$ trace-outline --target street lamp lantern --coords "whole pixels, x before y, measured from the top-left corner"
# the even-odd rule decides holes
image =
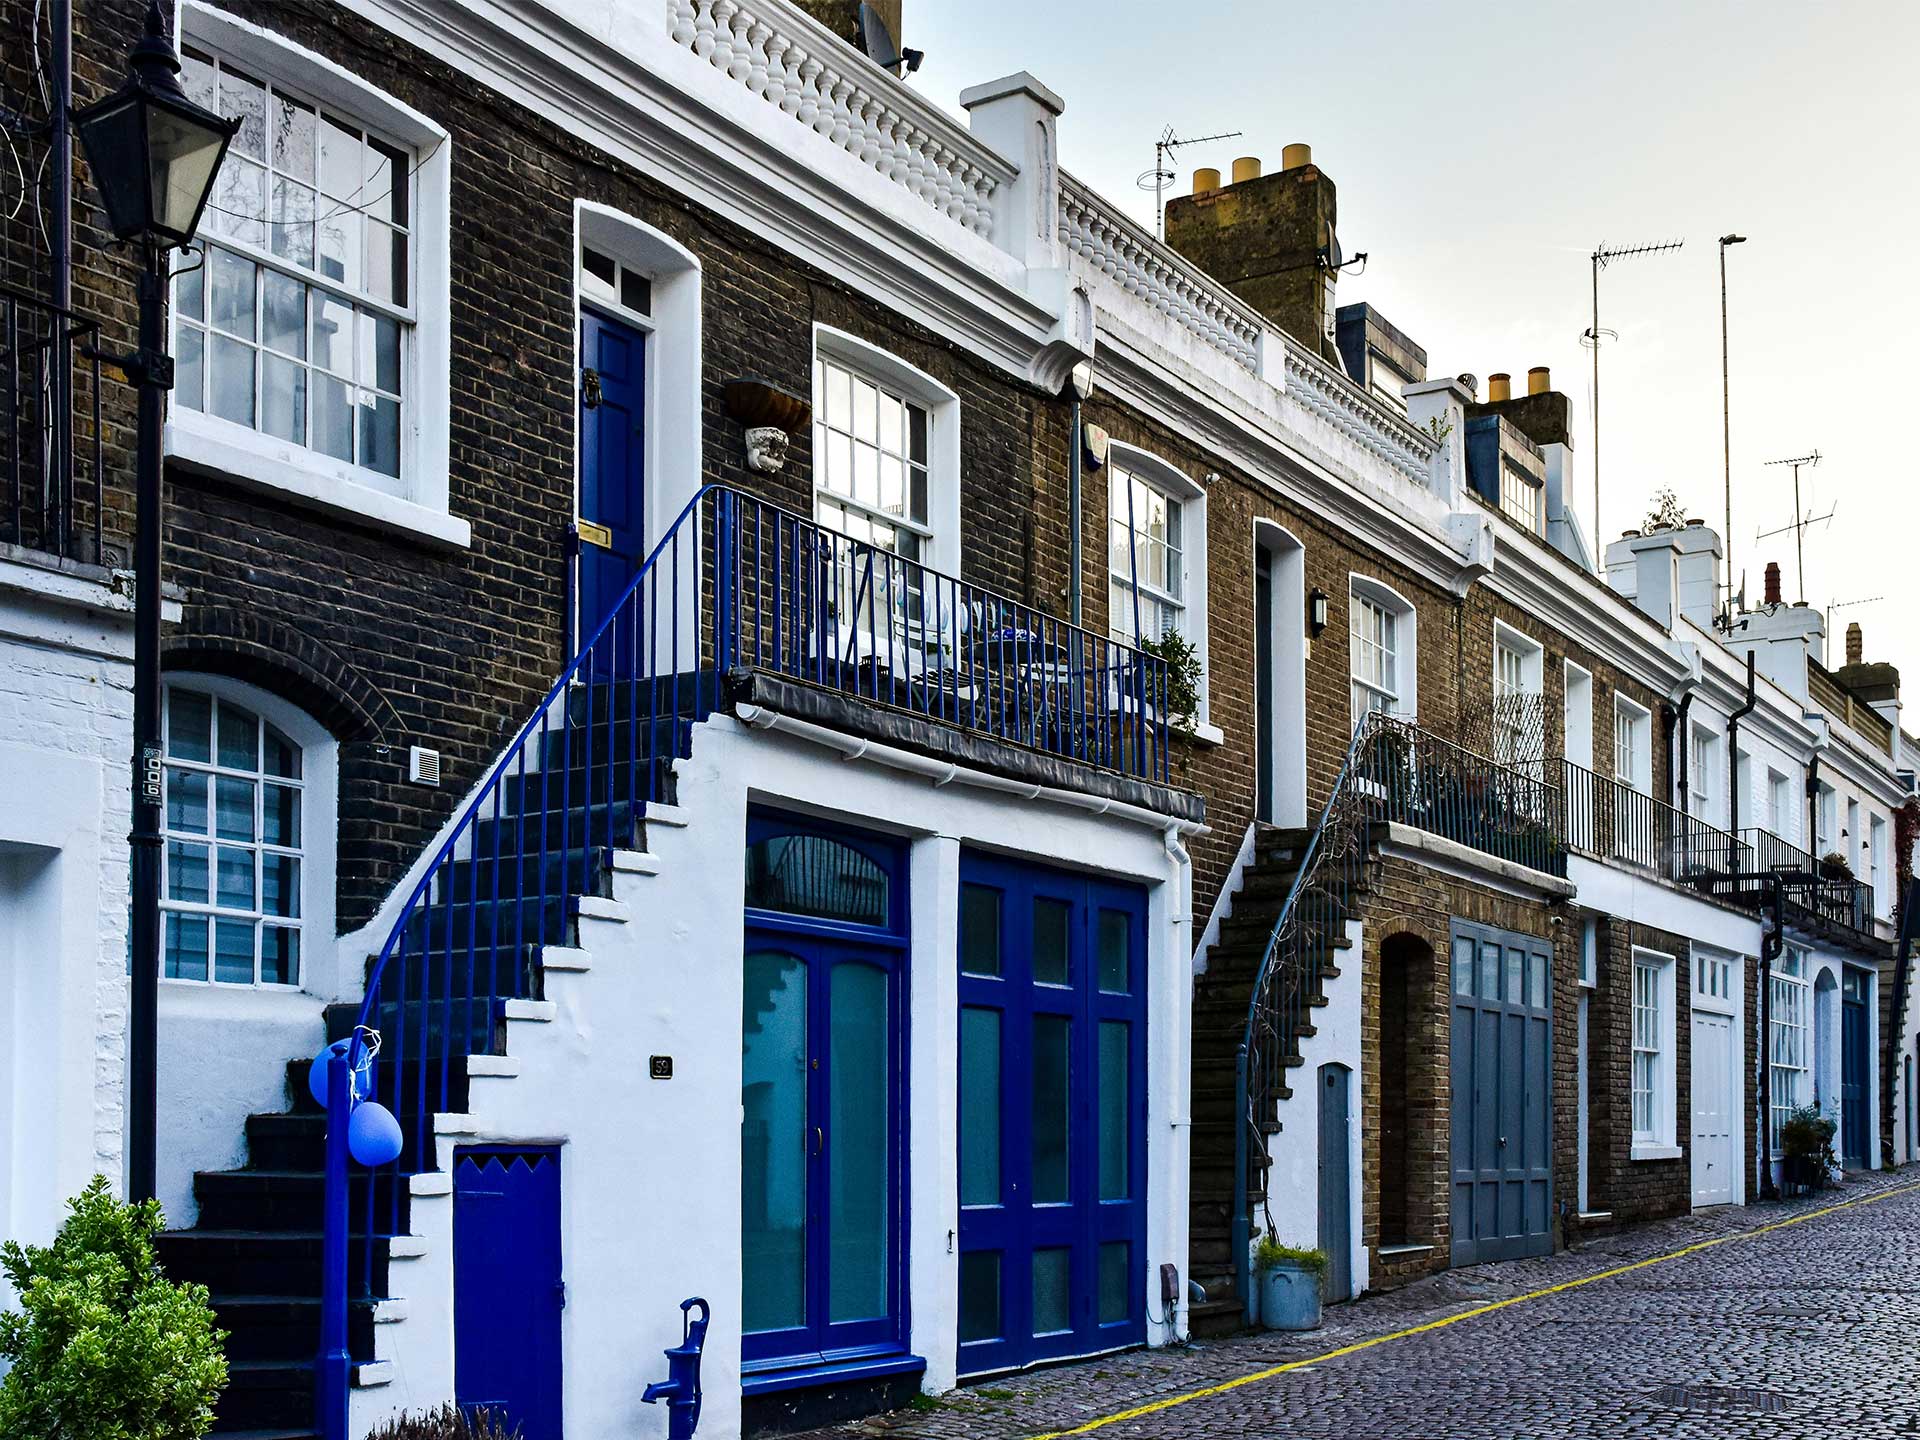
[[[191,244],[224,156],[240,121],[226,119],[189,100],[178,80],[181,62],[168,37],[158,0],[150,0],[144,36],[132,53],[127,81],[114,93],[76,113],[73,118],[98,187],[110,230],[120,241],[147,239],[175,249]]]

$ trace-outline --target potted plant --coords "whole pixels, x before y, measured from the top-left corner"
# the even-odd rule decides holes
[[[1784,1185],[1799,1190],[1823,1189],[1837,1164],[1833,1143],[1837,1128],[1834,1121],[1821,1113],[1817,1106],[1810,1104],[1794,1109],[1782,1124],[1780,1141]]]
[[[1187,770],[1193,743],[1198,732],[1198,714],[1205,675],[1197,647],[1176,630],[1170,629],[1158,638],[1141,641],[1140,649],[1143,654],[1159,659],[1165,666],[1164,697],[1146,696],[1149,707],[1153,707],[1157,699],[1164,698],[1166,717],[1171,733],[1180,749],[1182,772]]]
[[[1322,1319],[1322,1278],[1328,1262],[1323,1251],[1283,1245],[1270,1230],[1255,1244],[1254,1259],[1260,1323],[1267,1329],[1294,1331],[1318,1329]]]
[[[1845,855],[1837,851],[1831,851],[1820,858],[1819,867],[1822,878],[1831,881],[1852,880],[1853,876],[1850,864]]]

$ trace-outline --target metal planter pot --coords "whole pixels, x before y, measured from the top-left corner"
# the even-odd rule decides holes
[[[1260,1320],[1265,1329],[1284,1331],[1305,1331],[1319,1328],[1322,1322],[1322,1284],[1320,1271],[1281,1261],[1271,1266],[1258,1277],[1257,1284],[1260,1300]]]

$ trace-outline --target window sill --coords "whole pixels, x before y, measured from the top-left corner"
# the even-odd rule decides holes
[[[1681,1158],[1684,1152],[1679,1145],[1643,1143],[1636,1142],[1631,1146],[1630,1160],[1634,1162],[1672,1160]]]
[[[232,479],[250,488],[288,498],[295,504],[351,519],[357,523],[449,548],[464,549],[471,545],[471,525],[445,511],[399,497],[331,471],[302,449],[189,413],[175,415],[165,426],[163,448],[166,457],[195,472]]]
[[[897,1354],[827,1362],[795,1368],[763,1370],[756,1373],[751,1362],[743,1368],[741,1387],[743,1395],[749,1396],[856,1381],[886,1378],[895,1375],[924,1372],[927,1366],[924,1358],[909,1354]]]
[[[1191,734],[1195,743],[1211,747],[1217,747],[1225,743],[1225,734],[1221,728],[1209,722],[1200,722]]]

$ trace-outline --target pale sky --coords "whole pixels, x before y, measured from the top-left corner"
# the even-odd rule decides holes
[[[1025,68],[1062,95],[1061,163],[1150,226],[1153,198],[1135,186],[1165,125],[1189,135],[1242,129],[1246,137],[1181,152],[1175,194],[1189,187],[1191,169],[1253,153],[1275,168],[1284,143],[1304,140],[1337,186],[1342,246],[1371,254],[1364,274],[1341,276],[1338,302],[1368,301],[1427,350],[1431,375],[1510,371],[1519,394],[1527,368],[1545,363],[1575,404],[1578,515],[1593,531],[1589,357],[1579,342],[1591,310],[1590,251],[1683,237],[1679,253],[1617,261],[1601,274],[1601,325],[1620,334],[1601,354],[1603,540],[1639,522],[1656,487],[1672,486],[1688,511],[1723,531],[1718,236],[1735,231],[1750,238],[1729,251],[1734,577],[1758,604],[1765,560],[1781,561],[1787,600],[1797,598],[1792,534],[1755,539],[1793,519],[1791,470],[1762,463],[1819,449],[1824,463],[1803,474],[1803,510],[1836,518],[1806,531],[1806,598],[1815,605],[1882,598],[1833,610],[1829,663],[1840,664],[1845,623],[1862,623],[1868,660],[1893,660],[1920,698],[1920,470],[1911,441],[1920,298],[1913,267],[1919,249],[1920,3],[1832,3],[1541,3],[1467,7],[1399,0],[1262,3],[1258,1],[906,0],[903,41],[928,55],[914,85],[949,108],[965,86]]]

